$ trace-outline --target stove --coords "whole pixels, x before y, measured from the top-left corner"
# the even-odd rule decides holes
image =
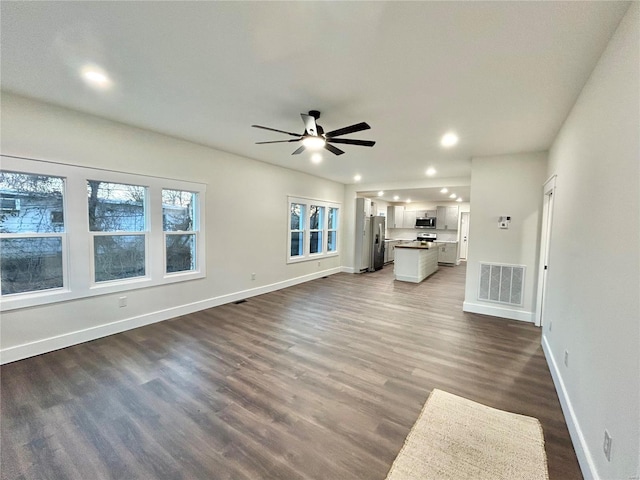
[[[435,242],[437,239],[437,234],[435,233],[418,233],[417,236],[417,241],[422,241]]]

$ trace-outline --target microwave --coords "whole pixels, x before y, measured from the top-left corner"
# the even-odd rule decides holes
[[[424,229],[430,229],[428,228],[435,229],[436,227],[436,218],[434,217],[422,217],[420,218],[416,218],[416,221],[415,228]]]

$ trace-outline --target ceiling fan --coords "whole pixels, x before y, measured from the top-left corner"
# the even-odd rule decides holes
[[[315,122],[320,118],[320,112],[316,110],[312,110],[305,114],[301,114],[305,129],[304,133],[298,134],[268,127],[257,125],[252,125],[252,127],[283,133],[298,138],[288,140],[256,142],[256,144],[282,143],[297,142],[301,141],[302,145],[293,152],[292,155],[300,154],[307,148],[314,150],[324,148],[336,155],[342,155],[344,151],[331,144],[333,143],[364,146],[371,147],[375,145],[375,141],[337,138],[336,137],[372,128],[367,123],[363,122],[335,130],[325,133],[323,128]]]

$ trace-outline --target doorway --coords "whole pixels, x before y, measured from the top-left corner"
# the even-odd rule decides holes
[[[544,322],[543,319],[544,301],[546,290],[549,265],[549,256],[553,211],[556,176],[554,175],[544,184],[543,193],[543,203],[542,224],[540,242],[540,255],[538,277],[538,287],[536,305],[536,310],[535,325],[542,327]]]
[[[460,247],[460,252],[459,256],[460,260],[466,261],[468,252],[469,230],[469,212],[462,212],[461,216]]]

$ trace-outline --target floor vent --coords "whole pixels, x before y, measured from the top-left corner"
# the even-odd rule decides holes
[[[243,300],[239,300],[234,302],[233,303],[237,305],[240,304],[245,303],[248,301],[245,299],[241,299]]]
[[[521,265],[512,265],[480,263],[480,278],[479,285],[478,300],[488,301],[520,306],[523,304],[523,289],[525,270],[525,266]]]

